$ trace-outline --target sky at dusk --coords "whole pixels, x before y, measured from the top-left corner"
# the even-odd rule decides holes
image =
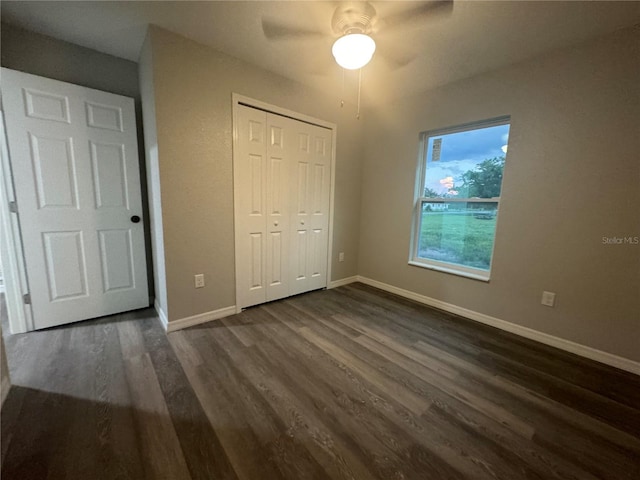
[[[455,195],[456,188],[462,185],[462,174],[473,169],[484,160],[504,155],[508,141],[509,124],[442,135],[431,136],[428,141],[427,150],[427,161],[425,186],[443,195],[449,192]],[[434,162],[434,140],[436,144],[436,159],[438,139],[441,139],[440,148],[440,159]]]

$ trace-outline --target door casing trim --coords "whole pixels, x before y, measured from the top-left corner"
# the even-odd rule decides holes
[[[4,111],[0,109],[0,146],[1,150],[0,173],[0,221],[2,225],[2,234],[0,240],[0,254],[2,262],[4,282],[10,333],[15,334],[28,332],[34,329],[31,305],[24,303],[23,299],[25,294],[29,292],[22,247],[19,222],[19,215],[10,211],[9,203],[15,200],[15,195],[5,127]]]

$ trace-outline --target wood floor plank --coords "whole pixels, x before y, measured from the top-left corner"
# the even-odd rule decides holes
[[[99,468],[104,472],[106,477],[116,479],[143,478],[143,468],[139,461],[140,451],[138,438],[132,430],[131,425],[134,421],[134,408],[127,382],[118,329],[118,324],[104,322],[98,332],[102,337],[102,349],[95,352],[93,356],[99,360],[95,375],[96,387],[96,397],[99,408],[98,423],[96,427],[99,437]]]
[[[166,334],[157,327],[157,322],[148,319],[138,324],[142,331],[143,340],[154,368],[163,397],[192,479],[197,480],[207,480],[211,478],[235,480],[236,475],[222,446],[215,430],[210,424],[202,407]]]
[[[226,338],[217,337],[216,342],[205,347],[216,354],[218,371],[225,370],[225,382],[230,390],[237,393],[234,403],[236,408],[240,407],[245,421],[262,447],[268,454],[268,458],[280,472],[283,478],[322,478],[326,476],[324,469],[308,449],[309,438],[307,426],[300,423],[302,416],[299,412],[299,405],[287,393],[284,386],[275,378],[268,379],[263,369],[260,375],[256,375],[258,364],[264,367],[268,360],[261,357],[254,346],[245,349],[239,357],[230,358],[227,341],[233,340],[230,336]]]
[[[341,443],[339,438],[331,439],[330,430],[318,416],[317,405],[306,398],[290,391],[286,377],[280,369],[269,369],[271,373],[267,374],[268,359],[262,355],[256,347],[252,347],[243,352],[235,352],[232,359],[236,364],[241,365],[243,374],[273,411],[277,412],[282,419],[284,429],[288,436],[302,439],[310,453],[319,465],[329,465],[329,470],[336,466],[332,459],[340,463],[342,456],[349,456],[349,450],[345,448],[337,448]],[[353,463],[356,475],[346,472],[346,476],[336,478],[372,478],[360,463]],[[224,332],[216,332],[216,343],[229,354],[230,342],[233,338],[225,337]],[[322,456],[318,448],[325,454]]]
[[[197,350],[193,345],[193,342],[187,337],[183,331],[177,331],[168,336],[170,342],[177,356],[181,361],[183,367],[187,364],[192,369],[201,365],[205,362]],[[187,371],[185,368],[185,374]]]
[[[28,390],[20,387],[14,387],[11,392],[11,396],[7,396],[6,400],[2,405],[2,413],[0,416],[0,423],[2,428],[0,430],[1,437],[0,438],[0,465],[4,465],[6,455],[14,437],[19,436],[19,427],[18,420],[21,416],[21,412],[27,396]]]
[[[496,399],[511,408],[517,407],[520,412],[530,418],[539,427],[549,421],[556,426],[560,422],[583,430],[592,437],[602,437],[604,441],[612,443],[623,449],[627,449],[630,454],[640,456],[640,439],[616,428],[596,418],[591,417],[560,402],[553,400],[508,379],[446,352],[435,349],[432,345],[427,346],[419,341],[415,347],[421,351],[428,349],[431,355],[435,356],[449,364],[459,366],[461,374],[456,381],[466,389],[482,390],[484,394]]]
[[[478,464],[463,449],[451,444],[446,438],[449,432],[440,430],[425,422],[411,412],[395,402],[374,397],[374,404],[378,405],[378,409],[400,432],[398,433],[394,428],[393,433],[399,438],[405,437],[412,442],[419,442],[419,445],[412,445],[408,451],[418,455],[422,460],[429,458],[432,465],[439,465],[437,471],[442,473],[446,472],[446,477],[457,478],[461,476],[465,478],[493,478],[485,471],[478,468]],[[353,375],[356,373],[350,371],[351,366],[338,361],[329,353],[329,357],[334,359],[352,381],[361,381],[362,377]],[[304,333],[308,330],[308,326],[295,326],[286,322],[293,330]],[[362,385],[359,389],[364,392],[371,393],[370,387]],[[381,473],[381,478],[388,478],[389,472]],[[278,319],[283,320],[283,316],[279,314]],[[332,376],[332,380],[338,377]],[[424,475],[423,471],[418,475]],[[281,310],[285,307],[280,306]],[[311,342],[315,341],[312,337]]]
[[[257,478],[262,474],[269,478],[286,478],[285,473],[292,467],[286,459],[299,450],[299,445],[295,443],[292,432],[296,425],[291,426],[289,418],[284,418],[275,414],[267,398],[272,390],[278,389],[267,383],[254,386],[244,366],[240,367],[238,359],[230,359],[222,348],[214,343],[201,341],[198,345],[204,357],[215,361],[215,367],[204,365],[199,369],[197,382],[203,386],[198,391],[202,398],[207,400],[209,417],[214,426],[223,430],[223,443],[240,478],[246,479]],[[309,463],[309,457],[302,452],[302,463]],[[247,456],[255,458],[256,462],[246,462]],[[314,464],[311,471],[317,473],[319,467]],[[225,425],[233,425],[232,429],[226,431]],[[293,414],[293,420],[299,418]],[[290,406],[287,411],[292,411]]]
[[[315,356],[313,362],[304,362],[305,354],[298,355],[295,348],[299,345],[288,330],[267,325],[273,331],[267,334],[269,341],[260,342],[257,347],[262,353],[263,361],[272,363],[280,379],[286,384],[296,384],[296,392],[305,392],[303,397],[298,393],[298,399],[305,402],[308,408],[313,409],[326,431],[321,437],[323,442],[318,442],[318,446],[323,447],[328,440],[332,444],[341,444],[341,450],[328,452],[332,461],[330,470],[338,469],[341,474],[332,474],[331,478],[363,478],[363,473],[345,475],[344,466],[346,464],[345,453],[350,452],[349,464],[353,464],[355,456],[362,461],[362,468],[367,464],[374,465],[381,475],[394,476],[405,475],[408,479],[419,474],[402,458],[401,452],[405,444],[397,434],[397,427],[375,411],[374,407],[360,398],[360,392],[354,389],[352,384],[340,382],[341,371],[331,364],[327,373],[326,368],[330,363],[329,359]],[[290,357],[291,361],[280,361],[280,359]],[[275,364],[271,359],[279,359]],[[355,451],[352,446],[359,446]]]
[[[330,327],[325,328],[311,318],[311,322],[305,320],[305,326],[298,328],[298,332],[309,341],[317,345],[328,354],[365,378],[376,385],[381,392],[393,393],[397,400],[415,414],[419,415],[430,406],[430,401],[416,392],[416,387],[400,375],[396,376],[383,374],[385,367],[375,363],[377,359],[369,355],[365,348],[358,352],[366,358],[362,358],[355,354],[357,345],[352,339],[348,339],[340,334]],[[264,310],[269,311],[272,306],[267,306]],[[282,310],[287,305],[279,305]]]
[[[507,381],[455,356],[441,350],[437,350],[437,354],[421,355],[419,351],[405,346],[365,326],[358,326],[359,330],[377,342],[382,342],[384,346],[418,361],[425,369],[419,369],[424,374],[428,374],[429,370],[428,366],[435,364],[439,367],[435,371],[442,374],[443,370],[449,370],[444,374],[451,380],[451,371],[447,366],[455,367],[475,378],[481,377],[483,381],[495,386],[500,389],[500,394],[490,398],[505,401],[504,389],[508,388],[510,394],[517,395],[519,399],[540,404],[538,395],[513,383]],[[555,402],[545,398],[545,408],[547,413],[553,411],[557,419],[571,419],[573,424],[588,429],[593,435],[604,435],[607,439],[628,450],[630,454],[640,454],[637,448],[639,442],[633,437],[629,437],[625,433],[610,427],[606,424],[586,416]],[[460,387],[468,390],[458,397],[471,408],[480,408],[487,403],[484,399],[473,393],[479,385],[463,384],[459,375],[456,380]],[[385,351],[384,347],[377,345],[364,337],[355,340],[363,345],[370,345],[388,358],[404,368],[411,369],[411,363],[400,356]],[[440,381],[432,376],[427,381],[450,393],[450,389],[454,388],[454,394],[460,390],[456,386],[456,382]],[[530,423],[520,426],[521,431],[532,438],[534,430]],[[334,315],[332,318],[351,325],[358,323],[343,315]],[[434,346],[428,346],[419,341],[418,345],[434,350]],[[441,359],[446,359],[447,364],[443,363]],[[500,416],[494,417],[501,421]],[[521,423],[515,418],[516,424]]]
[[[327,339],[316,333],[307,327],[299,329],[301,335],[311,342],[318,346],[328,354],[341,363],[373,384],[379,391],[384,392],[390,396],[396,396],[398,402],[414,414],[419,415],[426,411],[432,403],[429,400],[416,394],[407,388],[395,381],[391,380],[385,375],[381,374],[376,368],[369,365],[347,350],[338,347]]]
[[[562,371],[560,365],[550,372],[540,371],[532,368],[528,355],[520,353],[529,351],[528,342],[534,345],[533,350],[537,352],[543,347],[548,355],[550,348],[483,325],[473,325],[474,336],[465,336],[461,325],[455,327],[455,322],[447,322],[446,331],[456,331],[451,335],[443,335],[441,331],[434,331],[433,327],[419,328],[422,322],[413,316],[428,308],[417,305],[410,319],[402,318],[390,309],[387,301],[357,287],[348,286],[367,302],[358,307],[364,318],[370,319],[376,324],[380,325],[379,318],[394,318],[394,324],[389,326],[399,336],[430,344],[456,355],[471,359],[475,362],[498,373],[511,376],[512,381],[516,381],[551,398],[563,396],[560,400],[564,403],[573,402],[573,407],[597,418],[605,416],[608,423],[618,422],[617,428],[633,433],[640,431],[640,418],[636,409],[601,393],[595,392],[564,379],[564,374],[559,379],[554,371]],[[621,377],[619,370],[608,368],[614,378],[623,378],[617,385],[629,383],[640,387],[636,376],[626,374]],[[591,382],[591,384],[613,383],[607,376],[600,375],[605,381]],[[636,388],[627,396],[634,398],[640,388]],[[502,338],[502,347],[497,343],[496,336]],[[566,360],[565,352],[557,352],[561,357]],[[385,316],[379,317],[379,311],[387,311]],[[514,343],[522,348],[513,348]],[[508,338],[510,342],[505,342],[503,338]],[[598,370],[602,371],[602,367],[598,366]],[[378,312],[372,317],[372,312]]]
[[[553,374],[560,379],[604,395],[619,402],[635,408],[640,404],[640,389],[629,389],[624,386],[628,383],[638,385],[638,376],[546,345],[489,326],[478,324],[470,320],[425,306],[391,294],[359,284],[351,284],[342,289],[333,290],[341,297],[355,295],[359,298],[383,307],[400,303],[410,305],[408,318],[420,324],[426,311],[431,319],[438,319],[437,326],[446,333],[455,332],[461,333],[472,332],[472,336],[466,335],[466,340],[482,346],[483,350],[492,352],[505,351],[507,357],[516,358],[524,364],[534,366],[541,371]],[[442,338],[448,335],[438,335]]]
[[[221,319],[221,324],[228,328],[238,339],[245,347],[251,346],[256,342],[252,332],[254,329],[254,323],[248,315],[244,314],[240,314],[232,317],[228,317]]]
[[[355,341],[362,341],[362,336],[368,337],[374,341],[391,349],[408,359],[415,369],[416,364],[436,372],[454,381],[460,373],[457,370],[433,357],[428,356],[415,349],[413,345],[406,345],[386,334],[369,327],[360,319],[354,319],[347,315],[341,314],[331,315],[331,319],[338,323],[348,325],[357,330],[361,333],[361,337]]]
[[[525,438],[532,439],[536,428],[529,422],[524,421],[501,406],[471,391],[466,390],[447,378],[427,368],[415,369],[415,365],[407,361],[399,354],[386,346],[365,337],[361,337],[355,340],[365,347],[375,352],[409,372],[412,372],[421,379],[434,387],[447,397],[452,397],[464,404],[469,408],[477,410],[494,421],[505,426]],[[437,392],[432,392],[434,398],[444,398]]]
[[[391,366],[400,368],[394,368],[391,374],[397,377],[401,375],[400,369],[404,370],[409,376],[416,376],[436,389],[428,389],[426,384],[423,388],[427,389],[423,396],[430,399],[433,404],[434,399],[443,399],[436,390],[437,389],[445,395],[453,397],[472,408],[477,409],[497,422],[509,427],[526,438],[532,438],[535,429],[528,423],[523,421],[500,406],[477,395],[470,391],[463,391],[453,382],[429,368],[416,369],[414,365],[385,345],[374,340],[370,340],[362,336],[353,340],[373,353],[389,361]]]
[[[191,479],[179,441],[169,415],[162,391],[156,377],[154,368],[148,353],[125,359],[125,368],[134,404],[136,408],[135,419],[140,437],[141,453],[145,460],[145,476],[149,479]]]

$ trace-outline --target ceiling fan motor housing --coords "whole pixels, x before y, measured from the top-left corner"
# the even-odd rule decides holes
[[[347,2],[337,7],[332,18],[332,28],[335,34],[340,35],[345,35],[351,33],[360,33],[367,34],[371,33],[376,17],[376,10],[369,2]]]

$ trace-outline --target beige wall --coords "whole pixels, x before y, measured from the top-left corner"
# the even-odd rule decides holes
[[[351,109],[340,110],[338,97],[330,98],[299,84],[156,27],[150,27],[148,40],[151,44],[155,98],[159,169],[162,197],[162,213],[166,269],[168,315],[170,321],[235,305],[232,155],[232,92],[244,95],[301,113],[336,123],[338,127],[334,231],[333,243],[334,251],[332,279],[338,279],[356,274],[360,199],[361,126]],[[206,288],[194,289],[193,275],[204,272]],[[338,251],[345,251],[345,262],[337,263]]]
[[[155,305],[165,316],[168,310],[167,305],[166,277],[161,197],[159,170],[155,101],[153,65],[150,36],[147,36],[142,48],[138,66],[139,70],[140,91],[143,110],[145,157],[146,182],[148,190],[149,220],[150,227],[149,231],[152,250],[152,266],[155,289]]]
[[[137,64],[134,62],[110,55],[11,25],[2,23],[0,28],[1,42],[0,58],[3,66],[9,68],[54,79],[139,99]]]
[[[602,236],[640,236],[640,35],[638,29],[621,32],[578,47],[552,53],[540,59],[490,73],[375,108],[366,115],[362,194],[362,210],[358,274],[494,317],[638,361],[640,356],[640,245],[602,245]],[[512,115],[511,132],[490,284],[407,265],[419,132],[504,115]],[[557,292],[557,304],[554,309],[540,305],[542,290]]]

